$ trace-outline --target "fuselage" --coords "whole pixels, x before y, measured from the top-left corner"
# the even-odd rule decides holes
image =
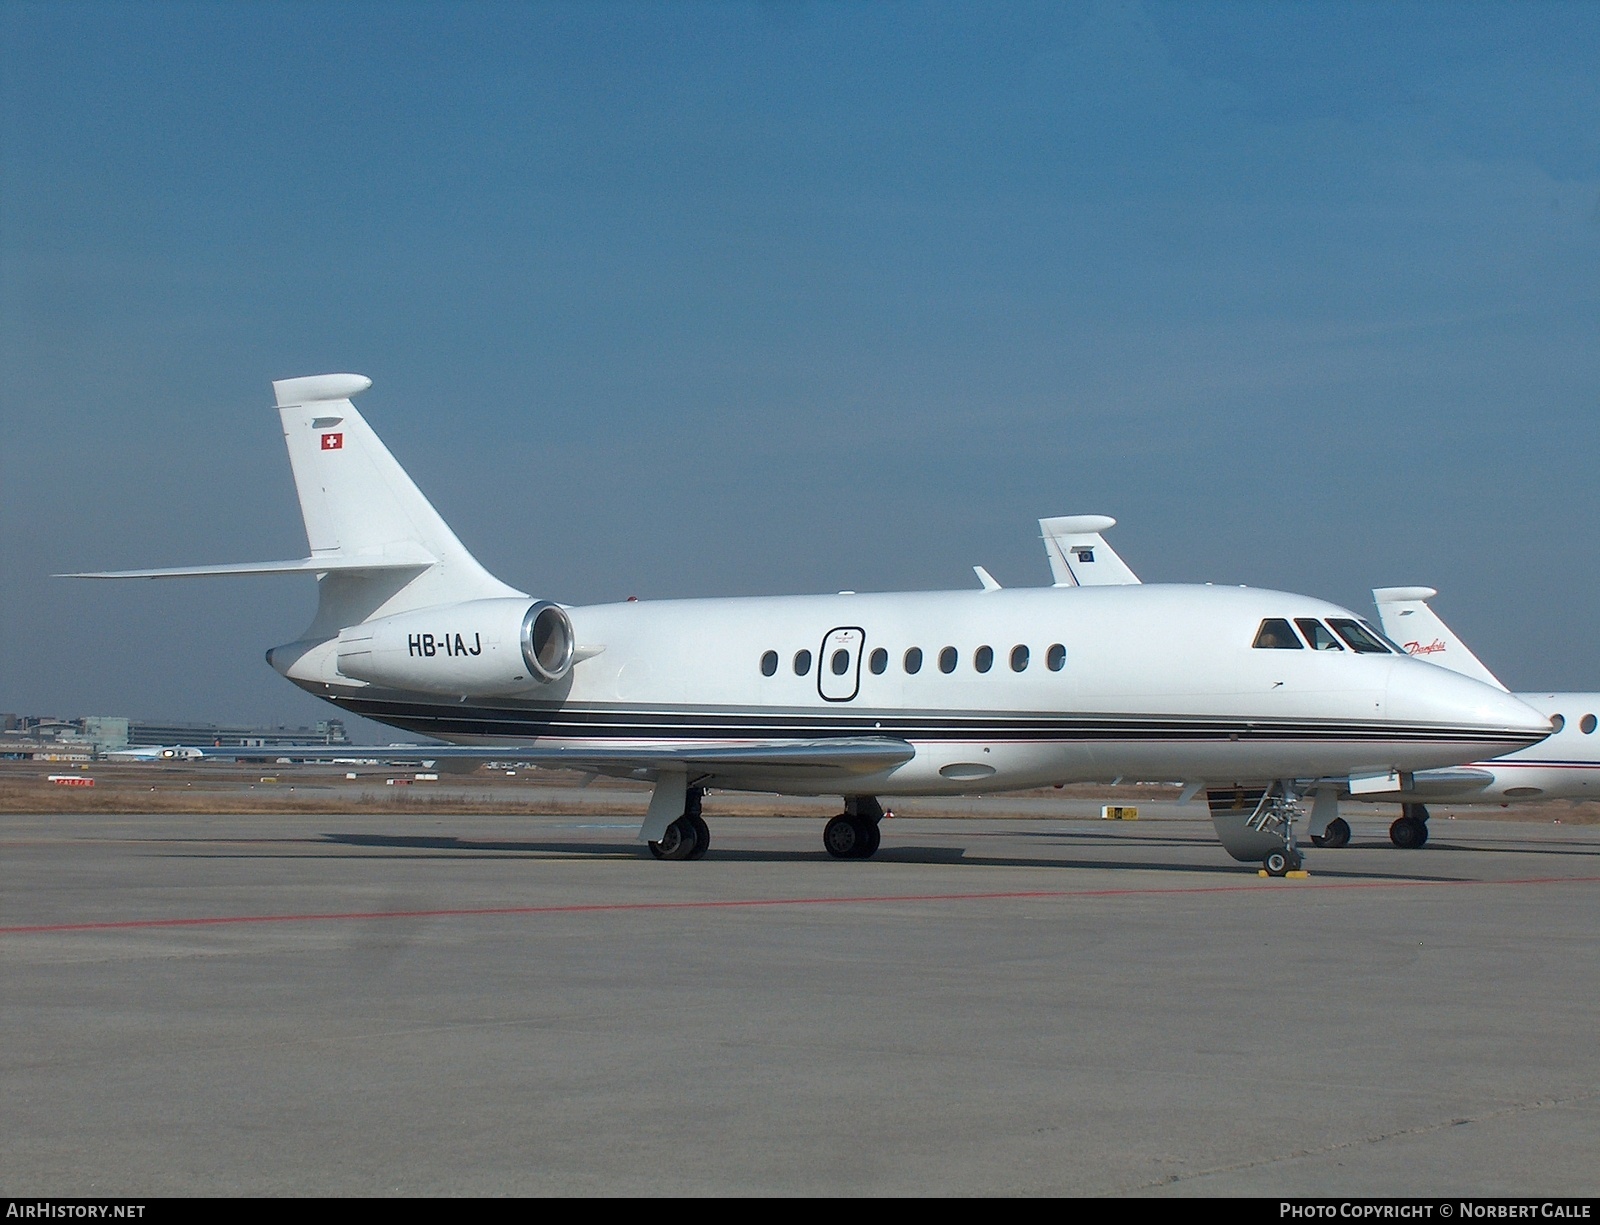
[[[1513,697],[1397,653],[1262,649],[1253,643],[1267,618],[1355,618],[1334,604],[1285,593],[1232,587],[1144,586],[678,600],[569,607],[581,658],[561,680],[491,697],[443,691],[428,670],[446,667],[458,640],[467,651],[507,650],[482,602],[439,607],[433,654],[414,651],[415,685],[365,685],[340,674],[334,641],[306,641],[273,652],[274,666],[309,691],[367,718],[453,742],[584,745],[729,744],[876,736],[908,741],[915,757],[869,777],[767,769],[718,772],[714,785],[761,790],[911,794],[987,791],[1122,777],[1224,784],[1427,769],[1499,755],[1532,745],[1550,731],[1547,721]]]

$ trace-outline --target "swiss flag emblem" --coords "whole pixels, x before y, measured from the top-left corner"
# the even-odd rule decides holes
[[[342,449],[343,437],[342,433],[322,433],[321,438],[321,449],[325,451]]]

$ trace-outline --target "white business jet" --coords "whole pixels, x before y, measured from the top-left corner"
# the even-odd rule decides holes
[[[1600,711],[1600,692],[1519,693],[1514,696],[1550,718],[1555,732],[1539,745],[1457,768],[1424,771],[1414,774],[1410,788],[1402,797],[1373,795],[1371,799],[1402,799],[1402,816],[1391,826],[1391,841],[1403,848],[1421,847],[1428,839],[1426,800],[1456,804],[1506,804],[1537,799],[1590,798],[1600,794],[1600,735],[1596,735]],[[1505,686],[1455,635],[1427,603],[1438,593],[1427,587],[1374,588],[1373,595],[1385,634],[1410,655],[1503,690]]]
[[[1237,588],[1153,585],[660,601],[574,607],[531,596],[494,578],[469,554],[351,403],[371,380],[336,373],[273,383],[309,542],[309,556],[289,561],[97,573],[94,578],[306,573],[318,576],[318,610],[301,638],[267,652],[269,664],[301,688],[353,713],[452,743],[420,750],[428,757],[512,760],[646,779],[655,785],[639,837],[659,859],[696,859],[711,844],[700,801],[706,788],[844,796],[844,811],[825,826],[824,848],[836,858],[870,857],[879,846],[880,795],[972,793],[1119,777],[1188,779],[1209,788],[1235,836],[1228,849],[1281,875],[1300,866],[1294,831],[1299,778],[1363,778],[1446,766],[1527,747],[1549,734],[1549,720],[1505,692],[1383,648],[1335,653],[1280,649],[1292,623],[1358,627],[1354,613],[1309,597]]]

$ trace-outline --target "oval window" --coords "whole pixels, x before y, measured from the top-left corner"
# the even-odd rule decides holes
[[[1597,723],[1596,715],[1590,713],[1584,715],[1580,722],[1580,729],[1583,734],[1587,735],[1595,733]]]
[[[1016,645],[1010,655],[1010,665],[1012,670],[1019,673],[1025,671],[1028,665],[1030,652],[1026,645]]]
[[[810,651],[803,648],[795,654],[793,662],[794,673],[798,676],[808,675],[811,666],[812,658]]]
[[[1561,732],[1564,728],[1565,724],[1565,720],[1563,715],[1558,713],[1551,716],[1551,721],[1553,729],[1552,734]]]
[[[1066,661],[1066,649],[1063,645],[1058,643],[1050,646],[1047,653],[1047,666],[1052,671],[1058,672],[1062,670]]]
[[[947,646],[941,650],[938,661],[941,672],[948,674],[955,670],[958,660],[958,654],[954,646]]]
[[[920,648],[912,647],[905,652],[903,660],[904,669],[907,674],[915,674],[919,672],[923,662],[923,654]]]
[[[985,645],[978,648],[974,656],[974,667],[980,673],[987,673],[993,666],[994,652],[990,646]]]
[[[838,649],[832,654],[830,662],[830,669],[835,676],[844,676],[848,670],[850,661],[850,651],[843,649]]]
[[[764,676],[771,677],[775,675],[779,662],[777,651],[769,650],[761,656],[761,671]]]
[[[888,662],[888,652],[881,647],[874,650],[870,655],[869,664],[871,672],[876,675],[882,675],[886,670]]]

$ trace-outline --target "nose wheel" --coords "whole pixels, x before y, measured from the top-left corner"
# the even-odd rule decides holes
[[[1268,852],[1263,861],[1263,868],[1269,876],[1284,877],[1290,872],[1301,870],[1303,859],[1299,852],[1291,849]]]

